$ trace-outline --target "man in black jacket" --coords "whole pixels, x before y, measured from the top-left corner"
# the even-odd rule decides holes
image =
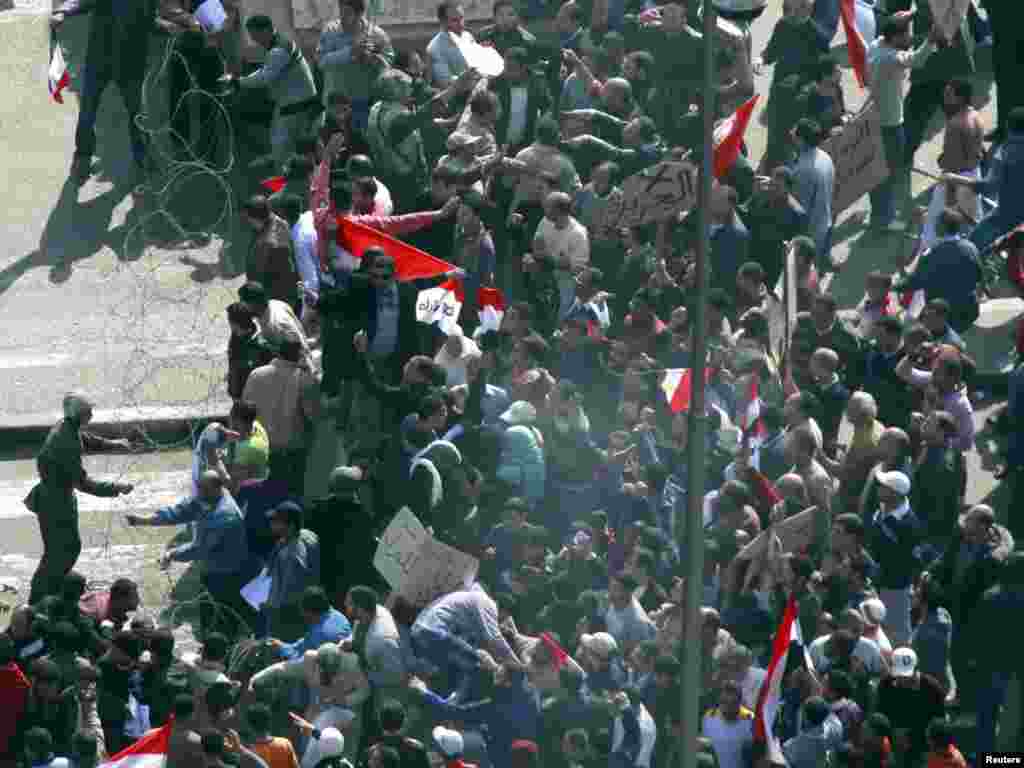
[[[92,173],[92,159],[96,145],[95,125],[103,92],[111,81],[117,83],[127,110],[132,153],[137,169],[145,169],[147,159],[145,137],[136,120],[141,109],[142,89],[147,70],[150,37],[155,25],[156,6],[152,0],[68,0],[54,11],[51,17],[51,25],[57,29],[67,17],[91,12],[88,44],[80,91],[80,107],[75,139],[76,143],[72,174],[76,180],[83,181]]]
[[[529,68],[530,54],[527,48],[516,45],[505,52],[505,72],[490,81],[487,88],[497,96],[499,102],[498,117],[495,132],[498,144],[507,148],[506,155],[513,156],[535,140],[535,129],[537,118],[551,108],[552,102],[551,95],[543,78],[533,75]],[[513,107],[517,107],[523,111],[513,115]]]

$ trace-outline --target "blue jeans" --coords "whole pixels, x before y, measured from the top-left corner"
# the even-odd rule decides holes
[[[881,130],[886,162],[889,168],[889,176],[870,193],[872,223],[883,226],[890,224],[896,216],[897,196],[905,165],[905,137],[903,124],[896,126],[882,126]]]
[[[427,626],[422,624],[414,624],[411,630],[410,639],[415,654],[443,672],[446,676],[451,689],[464,693],[470,689],[474,681],[474,673],[479,665],[475,650],[469,643],[445,630]]]

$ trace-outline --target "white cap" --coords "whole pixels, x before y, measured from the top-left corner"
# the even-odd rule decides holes
[[[891,664],[891,671],[894,677],[909,677],[915,674],[918,662],[918,658],[916,653],[913,649],[906,647],[896,649],[893,653]]]
[[[876,478],[880,484],[888,488],[894,492],[902,496],[907,496],[910,492],[911,488],[911,484],[910,480],[905,473],[897,470],[887,472],[883,471],[876,474]]]
[[[886,615],[886,608],[883,602],[877,598],[871,598],[863,601],[860,605],[860,611],[864,618],[866,623],[873,626],[879,626],[884,622]]]
[[[319,757],[322,759],[341,756],[344,752],[345,746],[345,740],[343,734],[336,728],[330,727],[321,731],[320,737],[317,743],[319,748]]]
[[[441,726],[436,726],[432,732],[433,741],[439,749],[446,757],[451,758],[457,757],[462,755],[464,748],[464,742],[461,733]]]

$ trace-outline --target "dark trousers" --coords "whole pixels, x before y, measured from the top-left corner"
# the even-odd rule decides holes
[[[249,580],[248,575],[203,574],[201,581],[210,598],[200,603],[200,625],[204,637],[215,631],[220,632],[231,638],[246,635],[257,625],[257,614],[241,596],[240,590]]]
[[[904,102],[904,148],[906,164],[912,165],[914,156],[917,150],[924,141],[928,126],[934,113],[942,108],[945,81],[934,81],[912,82]]]
[[[94,41],[90,40],[81,85],[79,113],[75,136],[76,147],[75,156],[91,157],[95,154],[96,144],[95,126],[103,93],[112,81],[117,85],[128,113],[131,150],[134,160],[140,164],[145,160],[145,137],[136,120],[141,110],[142,89],[146,71],[147,59],[143,57],[131,67],[131,62],[115,60],[111,51],[98,49]]]
[[[905,144],[904,125],[897,126],[883,126],[881,130],[886,161],[890,172],[889,177],[875,188],[870,194],[872,222],[883,226],[890,224],[896,216],[898,191],[905,172]]]
[[[269,457],[269,478],[274,481],[285,485],[290,496],[301,498],[304,494],[304,489],[308,449],[304,447],[277,451],[271,449]]]
[[[997,127],[1005,130],[1010,111],[1016,107],[1024,105],[1024,82],[1019,75],[1019,45],[1021,41],[1021,33],[1013,28],[1017,23],[1013,16],[1008,14],[1004,20],[1001,13],[999,18],[992,17],[992,33],[993,39],[992,56],[993,74],[996,87]]]
[[[170,43],[176,47],[170,61],[169,106],[173,141],[175,150],[183,150],[188,147],[185,158],[209,161],[214,157],[221,135],[227,126],[218,121],[220,110],[212,95],[216,92],[218,79],[224,72],[223,64],[216,50],[204,47],[195,47],[180,43],[181,37]],[[193,112],[198,113],[198,135],[193,135]],[[195,88],[205,92],[200,94]]]
[[[44,550],[36,571],[32,579],[29,603],[34,604],[44,597],[60,593],[64,577],[72,570],[81,552],[81,541],[79,531],[77,510],[67,514],[54,514],[44,511],[37,516]]]

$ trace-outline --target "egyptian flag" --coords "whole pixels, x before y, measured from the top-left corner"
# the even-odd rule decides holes
[[[856,24],[856,17],[855,0],[841,0],[840,7],[842,24],[846,38],[850,64],[853,69],[858,82],[862,89],[866,88],[868,84],[867,67],[867,46]]]
[[[692,395],[692,369],[667,369],[661,386],[671,411],[675,413],[689,411]],[[704,370],[704,382],[706,387],[715,370],[707,366]]]
[[[259,185],[272,194],[280,191],[286,186],[286,180],[284,176],[275,176],[261,181]]]
[[[481,287],[478,292],[479,323],[482,331],[499,331],[505,311],[505,299],[499,288]]]
[[[455,269],[454,265],[433,256],[372,227],[353,221],[350,217],[343,215],[338,217],[337,245],[350,254],[358,261],[368,247],[379,247],[395,260],[397,280],[404,282],[435,277]]]
[[[739,424],[745,435],[751,440],[752,446],[758,445],[767,431],[761,418],[761,409],[762,403],[759,393],[759,375],[751,375],[747,395],[747,403],[744,413],[740,416]]]
[[[150,731],[133,744],[117,753],[106,761],[100,764],[100,768],[163,768],[166,762],[171,724],[170,722],[160,728]]]
[[[430,325],[436,325],[442,333],[449,335],[457,324],[464,300],[464,293],[462,281],[452,278],[435,287],[421,290],[418,295],[416,312],[418,321]]]
[[[51,98],[57,103],[64,104],[62,92],[70,83],[70,74],[65,62],[61,48],[55,37],[51,38],[51,59],[48,72],[48,87]]]
[[[798,615],[798,608],[795,598],[791,595],[773,640],[772,655],[765,679],[758,694],[755,710],[754,740],[768,745],[768,757],[774,763],[785,765],[779,740],[772,731],[781,701],[782,683],[787,669],[787,665],[794,642],[802,648],[802,640]]]
[[[746,129],[759,97],[756,93],[753,97],[739,107],[731,116],[716,127],[713,134],[714,152],[714,174],[716,178],[721,179],[729,172],[739,156],[744,139]]]

